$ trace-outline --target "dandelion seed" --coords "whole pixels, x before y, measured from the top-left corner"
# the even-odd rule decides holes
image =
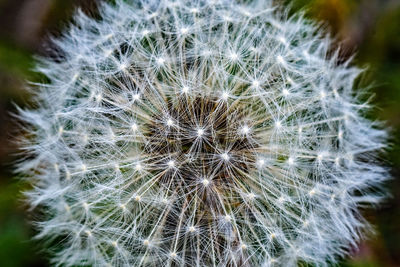
[[[67,204],[65,204],[64,207],[67,212],[70,212],[70,206]]]
[[[136,123],[133,123],[131,126],[131,130],[135,132],[136,131],[138,130],[138,127]]]
[[[107,34],[105,37],[105,40],[107,40],[111,39],[114,35],[113,33],[109,33],[111,34]]]
[[[180,29],[180,33],[183,35],[187,34],[189,31],[189,29],[185,27]]]
[[[81,167],[82,172],[86,172],[87,168],[88,167],[84,164],[82,164]]]
[[[142,36],[146,36],[151,32],[148,30],[143,30],[142,32]]]
[[[122,71],[126,69],[127,67],[128,66],[124,63],[121,63],[119,67],[119,70]]]
[[[241,132],[244,134],[249,134],[250,132],[250,128],[246,125],[245,125],[241,128]]]
[[[148,15],[148,19],[151,19],[159,15],[158,14],[157,12],[154,12]]]
[[[223,153],[222,155],[221,153],[221,158],[226,161],[229,161],[230,157],[227,153]]]
[[[287,89],[283,89],[282,92],[284,96],[288,96],[290,93]]]
[[[223,16],[224,21],[228,22],[232,20],[233,19],[229,16]]]
[[[110,56],[113,52],[111,49],[108,49],[104,51],[104,55],[106,58]]]
[[[171,252],[170,255],[171,258],[176,258],[177,256],[178,255],[174,252]]]
[[[156,59],[157,65],[161,66],[164,65],[165,61],[165,59],[160,57],[161,58],[158,58]]]
[[[340,164],[340,157],[336,157],[335,159],[335,163],[338,167]]]
[[[70,180],[71,178],[71,174],[67,169],[66,171],[66,175],[65,173],[66,177],[66,180]]]
[[[257,196],[253,193],[249,193],[248,196],[249,200],[254,200],[256,197]]]
[[[169,168],[173,168],[175,166],[175,162],[172,160],[170,160],[170,162],[169,160],[167,164]]]
[[[141,94],[137,93],[133,95],[133,100],[137,101],[140,100],[140,95]]]
[[[252,83],[252,87],[257,88],[260,86],[260,82],[258,80],[254,80]]]
[[[257,162],[257,164],[259,167],[263,167],[265,163],[265,160],[261,159],[260,158]]]
[[[189,87],[185,86],[182,88],[182,92],[186,94],[187,93],[189,92]]]
[[[211,182],[207,179],[203,179],[202,182],[202,183],[206,188],[209,184]]]
[[[167,126],[173,126],[174,125],[174,121],[171,119],[167,119],[167,123],[166,121]]]
[[[322,90],[320,93],[320,98],[323,99],[327,96],[326,95],[325,91]]]
[[[135,166],[135,170],[139,171],[142,170],[143,167],[142,166],[140,163],[137,163]]]
[[[282,36],[278,37],[278,39],[281,43],[286,44],[287,44],[286,38]]]
[[[234,53],[231,53],[229,56],[229,58],[233,61],[237,61],[239,57],[238,54]]]
[[[202,129],[198,129],[197,132],[197,136],[200,137],[204,135],[204,130]]]
[[[223,92],[221,96],[222,100],[226,101],[229,97],[229,94],[227,92]]]
[[[314,189],[312,189],[309,193],[310,196],[314,196],[316,194],[316,190]]]
[[[279,54],[276,58],[277,62],[283,65],[284,63],[285,65],[285,61],[284,58],[280,55]]]
[[[102,99],[103,99],[101,94],[97,94],[95,97],[95,101],[98,103],[102,101]]]
[[[89,140],[89,136],[86,134],[82,134],[82,142],[83,144],[87,144]]]
[[[201,53],[202,56],[207,58],[208,57],[212,55],[212,51],[208,49],[204,49]]]
[[[79,73],[77,73],[73,75],[72,80],[72,81],[76,81],[79,76]]]
[[[344,132],[340,131],[338,133],[338,138],[340,141],[343,137],[343,133]]]

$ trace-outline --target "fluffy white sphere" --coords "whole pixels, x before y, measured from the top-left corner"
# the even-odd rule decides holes
[[[288,18],[268,0],[243,1],[181,0],[117,1],[113,4],[103,4],[100,11],[101,19],[90,18],[79,11],[65,36],[55,40],[59,57],[41,60],[37,68],[49,81],[38,86],[36,109],[21,111],[21,116],[27,123],[23,148],[30,156],[21,161],[20,169],[34,185],[27,195],[31,206],[39,208],[43,215],[38,222],[40,237],[49,242],[55,263],[66,266],[295,266],[307,263],[323,266],[333,262],[358,242],[366,223],[357,210],[360,205],[377,203],[380,198],[375,189],[387,178],[386,171],[375,162],[374,151],[385,147],[385,132],[362,116],[368,105],[359,101],[353,89],[355,80],[361,71],[347,63],[338,64],[338,55],[330,52],[331,41],[319,32],[314,25],[300,16]]]

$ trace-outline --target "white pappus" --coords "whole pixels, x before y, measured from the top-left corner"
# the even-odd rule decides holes
[[[22,151],[28,156],[20,161],[18,170],[34,185],[26,194],[28,203],[42,214],[37,220],[38,236],[48,243],[54,264],[66,266],[295,266],[308,263],[324,266],[334,263],[359,241],[368,225],[358,211],[359,207],[378,203],[382,196],[378,186],[388,177],[386,169],[377,164],[376,154],[386,146],[386,133],[379,124],[363,117],[369,105],[361,102],[354,87],[361,70],[347,62],[339,63],[338,53],[331,53],[331,40],[320,31],[317,26],[300,15],[289,17],[269,0],[240,1],[196,0],[168,0],[117,1],[100,6],[100,18],[95,19],[79,12],[63,36],[54,40],[58,57],[40,59],[37,69],[49,80],[35,87],[37,108],[20,111],[25,133],[21,141]]]

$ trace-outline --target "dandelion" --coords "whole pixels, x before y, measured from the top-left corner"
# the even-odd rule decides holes
[[[367,107],[352,90],[360,70],[347,63],[339,63],[338,55],[330,53],[331,43],[312,23],[299,16],[288,18],[268,0],[240,1],[145,0],[129,1],[118,0],[100,6],[101,19],[93,19],[78,11],[74,23],[64,35],[55,41],[59,57],[41,59],[38,70],[47,76],[48,82],[37,87],[37,109],[19,111],[26,130],[21,146],[27,157],[20,161],[19,169],[34,186],[26,193],[29,204],[43,214],[37,223],[39,234],[51,249],[53,263],[64,266],[295,266],[302,263],[325,266],[343,256],[362,238],[369,225],[358,212],[359,205],[374,204],[380,201],[379,186],[387,177],[386,169],[376,164],[376,153],[385,147],[386,134],[377,122],[372,122],[362,117]]]

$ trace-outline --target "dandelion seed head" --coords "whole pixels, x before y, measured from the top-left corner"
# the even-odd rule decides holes
[[[54,264],[65,266],[293,266],[301,264],[325,266],[344,256],[361,238],[368,227],[357,208],[369,201],[374,204],[381,198],[380,185],[387,177],[387,170],[378,164],[377,151],[386,147],[386,133],[378,122],[372,122],[363,116],[369,108],[352,90],[360,70],[339,58],[338,53],[332,53],[332,44],[315,24],[300,16],[288,17],[270,0],[230,1],[169,0],[133,1],[118,0],[100,5],[98,21],[78,11],[68,33],[54,43],[59,60],[41,59],[40,68],[46,76],[46,83],[37,86],[37,110],[20,110],[26,132],[20,145],[26,156],[17,167],[33,185],[26,195],[28,203],[42,215],[37,223],[39,234],[52,247]]]

